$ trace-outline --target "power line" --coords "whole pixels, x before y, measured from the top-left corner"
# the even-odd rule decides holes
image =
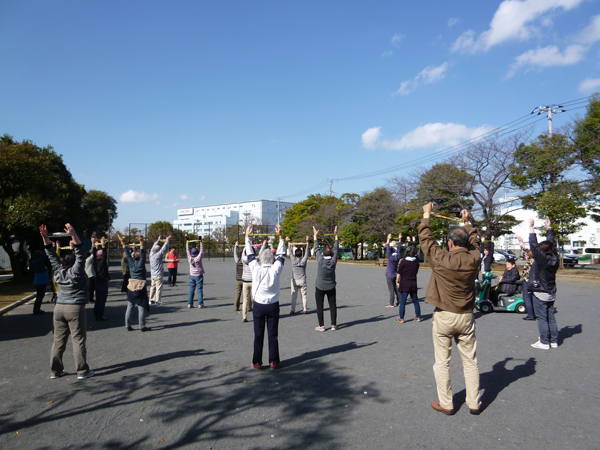
[[[515,132],[547,119],[543,117],[539,118],[530,113],[480,135],[447,148],[434,154],[417,158],[406,163],[375,171],[362,174],[338,178],[337,181],[349,181],[363,179],[387,174],[416,167],[425,163],[441,159],[459,151],[467,148],[474,143],[483,140],[492,136],[501,137]],[[564,112],[571,111],[583,108],[587,106],[589,100],[593,95],[588,96],[554,105],[563,108]],[[311,187],[283,197],[281,198],[292,198],[311,193],[321,189],[329,184],[331,189],[330,180],[327,180]]]

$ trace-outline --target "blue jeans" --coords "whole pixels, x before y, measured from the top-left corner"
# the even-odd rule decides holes
[[[532,298],[533,294],[529,290],[529,285],[527,281],[523,281],[522,284],[523,294],[523,298],[527,314],[527,317],[536,319],[536,316],[534,310],[533,302]]]
[[[415,310],[415,314],[416,318],[421,318],[421,314],[420,307],[417,294],[417,290],[412,292],[401,292],[400,295],[399,318],[404,319],[405,309],[405,305],[409,294],[410,294]]]
[[[95,319],[102,319],[104,315],[105,307],[106,302],[108,294],[108,282],[96,282],[96,301],[94,305],[94,312],[93,314]]]
[[[554,301],[550,302],[545,302],[538,299],[534,293],[532,296],[540,337],[540,341],[542,344],[557,343],[558,334],[557,323],[554,314]]]
[[[197,276],[191,276],[191,274],[189,278],[190,288],[188,302],[188,306],[193,306],[194,295],[196,288],[198,292],[198,306],[204,306],[203,297],[203,283],[204,279],[203,275]]]

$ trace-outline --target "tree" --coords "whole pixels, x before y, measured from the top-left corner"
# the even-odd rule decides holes
[[[563,241],[566,236],[577,231],[579,227],[576,221],[586,216],[586,205],[589,198],[579,184],[569,181],[565,176],[575,162],[571,146],[566,136],[561,134],[555,134],[551,136],[542,135],[534,142],[526,146],[521,146],[515,154],[514,172],[511,177],[512,183],[525,191],[522,201],[524,207],[538,212],[540,216],[549,218],[559,241]]]
[[[109,210],[112,211],[110,220],[111,224],[117,216],[117,202],[114,198],[103,191],[95,190],[91,190],[86,192],[82,200],[83,212],[83,229],[81,235],[82,236],[90,239],[95,232],[97,237],[101,237],[107,235],[109,231]]]
[[[501,199],[514,190],[511,184],[511,177],[514,168],[515,154],[524,144],[531,132],[527,130],[502,138],[497,134],[475,142],[464,152],[458,154],[451,159],[458,169],[467,173],[469,177],[465,180],[468,194],[478,208],[473,215],[475,220],[481,217],[478,225],[485,227],[485,234],[489,240],[493,235],[497,236],[511,232],[512,227],[518,223],[515,218],[502,210],[509,211],[502,207]]]
[[[62,231],[66,222],[70,222],[79,232],[83,224],[82,201],[85,191],[82,185],[75,182],[71,174],[64,164],[62,157],[53,151],[52,147],[40,148],[30,141],[15,142],[11,136],[5,134],[0,140],[0,218],[0,242],[10,259],[15,279],[22,278],[27,259],[24,249],[25,242],[29,242],[32,248],[42,247],[37,227],[44,222],[50,231]],[[16,252],[12,249],[15,241],[20,241],[20,249]]]
[[[600,195],[600,97],[597,92],[591,98],[587,108],[586,117],[577,119],[569,134],[569,138],[573,145],[573,158],[575,163],[579,165],[584,172],[592,178],[586,184],[590,192],[596,196]]]

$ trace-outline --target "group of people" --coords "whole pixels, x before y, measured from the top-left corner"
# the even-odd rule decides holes
[[[451,229],[447,237],[448,249],[442,248],[434,237],[430,222],[433,203],[423,205],[423,218],[418,229],[420,246],[432,271],[424,300],[433,306],[432,327],[435,361],[433,368],[439,399],[432,402],[433,409],[448,415],[455,414],[449,370],[452,342],[456,342],[462,360],[466,387],[466,401],[471,414],[478,415],[481,410],[475,317],[475,288],[480,269],[490,270],[484,265],[491,249],[483,250],[475,228],[470,225],[468,211],[460,211],[464,226]],[[40,227],[46,257],[51,265],[58,288],[58,295],[54,312],[54,341],[51,353],[51,379],[65,375],[62,359],[70,333],[73,339],[73,350],[79,380],[94,376],[86,361],[86,326],[85,307],[90,295],[89,276],[86,272],[86,265],[93,266],[96,280],[94,315],[97,320],[102,317],[106,299],[104,285],[98,291],[98,284],[107,283],[105,240],[101,240],[99,249],[94,241],[89,257],[95,264],[87,264],[85,251],[72,225],[66,224],[65,231],[70,237],[73,250],[59,258],[51,242],[45,224]],[[281,235],[281,225],[276,225],[279,245],[274,253],[264,242],[257,255],[251,243],[252,226],[247,227],[243,252],[235,251],[237,290],[234,308],[240,310],[240,294],[244,296],[243,304],[244,322],[251,310],[254,324],[254,349],[251,368],[262,370],[265,327],[268,341],[268,359],[271,369],[278,369],[281,363],[278,343],[280,279],[286,256],[286,242]],[[530,292],[540,335],[539,341],[531,345],[542,350],[558,346],[558,334],[554,311],[556,296],[556,272],[559,264],[550,223],[546,222],[548,240],[538,243],[532,219],[529,240],[531,258],[524,291]],[[130,252],[120,236],[129,275],[126,287],[128,304],[125,317],[126,331],[132,331],[131,314],[137,305],[140,331],[150,331],[144,320],[151,301],[160,306],[163,270],[162,261],[172,236],[161,247],[159,238],[152,248],[150,259],[152,281],[150,299],[146,287],[146,259],[143,236],[139,235],[139,247]],[[390,296],[390,306],[400,305],[398,322],[403,322],[404,306],[408,295],[412,296],[417,322],[421,319],[417,295],[417,275],[419,267],[415,239],[407,240],[408,246],[401,259],[401,243],[396,249],[390,245],[391,234],[385,244],[388,254],[386,275]],[[337,330],[336,269],[339,246],[336,227],[333,245],[326,244],[321,248],[318,241],[319,231],[313,226],[314,252],[317,263],[315,290],[318,324],[316,331],[325,331],[323,312],[325,296],[329,302],[332,332]],[[298,248],[292,255],[292,315],[294,315],[298,290],[302,294],[303,312],[307,311],[306,295],[307,291],[306,268],[309,248],[307,236],[305,254]],[[203,245],[189,249],[186,235],[186,251],[190,267],[190,288],[188,308],[193,307],[194,293],[198,292],[198,307],[203,308]],[[509,260],[503,281],[508,282],[516,269]],[[173,249],[167,257],[168,264],[175,264],[179,261]],[[170,272],[169,284],[176,282],[176,272]]]

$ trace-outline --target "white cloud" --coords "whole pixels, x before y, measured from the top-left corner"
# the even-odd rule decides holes
[[[453,52],[473,53],[479,51],[487,51],[492,47],[508,41],[516,40],[525,41],[539,32],[535,22],[540,18],[540,25],[548,26],[552,23],[546,15],[559,9],[566,11],[578,6],[584,0],[504,0],[499,6],[490,23],[490,28],[482,33],[476,39],[474,31],[470,30],[463,33],[454,43],[451,48]]]
[[[207,198],[204,196],[202,196],[198,199],[201,201],[205,200]]]
[[[459,21],[459,19],[457,18],[449,18],[447,24],[448,22],[448,27],[450,28],[457,24]]]
[[[579,63],[585,56],[591,46],[600,40],[600,15],[592,17],[589,24],[573,39],[577,43],[567,46],[563,52],[555,45],[528,51],[518,56],[515,61],[510,67],[507,77],[513,76],[521,67],[525,67],[529,70],[538,68],[573,65]]]
[[[590,20],[590,24],[581,31],[575,41],[584,45],[591,45],[599,41],[600,41],[600,14],[595,16]]]
[[[600,78],[593,79],[589,78],[587,78],[581,82],[579,86],[579,91],[583,93],[590,93],[596,91],[600,86]]]
[[[185,201],[188,200],[192,200],[194,199],[190,197],[186,194],[184,194],[180,196],[180,200],[181,199]]]
[[[405,36],[404,34],[397,34],[397,33],[390,39],[391,44],[397,47],[399,46],[401,41]]]
[[[517,57],[515,62],[510,67],[507,77],[511,77],[522,67],[528,67],[528,70],[535,68],[572,65],[576,64],[582,60],[586,51],[586,47],[579,45],[572,45],[566,48],[564,52],[560,51],[557,46],[550,46],[534,50],[530,50]]]
[[[485,125],[475,128],[471,128],[461,124],[447,123],[429,123],[419,127],[396,140],[380,140],[381,132],[381,127],[371,128],[366,131],[362,136],[363,147],[372,150],[379,148],[390,150],[408,150],[424,148],[445,148],[456,145],[462,142],[479,137],[493,129],[493,126]]]
[[[389,51],[385,51],[382,53],[382,57],[390,57],[394,55],[393,51],[391,50],[387,50]]]
[[[422,70],[417,76],[410,80],[403,81],[399,89],[393,95],[399,94],[403,95],[407,95],[423,85],[429,84],[440,80],[444,78],[450,63],[446,62],[441,65],[436,67],[429,66]]]
[[[369,128],[369,129],[363,133],[361,139],[363,147],[367,149],[376,149],[379,144],[379,137],[381,136],[380,127]]]
[[[159,198],[158,194],[148,194],[144,192],[139,192],[132,190],[130,190],[120,195],[119,201],[125,203],[138,203],[157,200]]]

